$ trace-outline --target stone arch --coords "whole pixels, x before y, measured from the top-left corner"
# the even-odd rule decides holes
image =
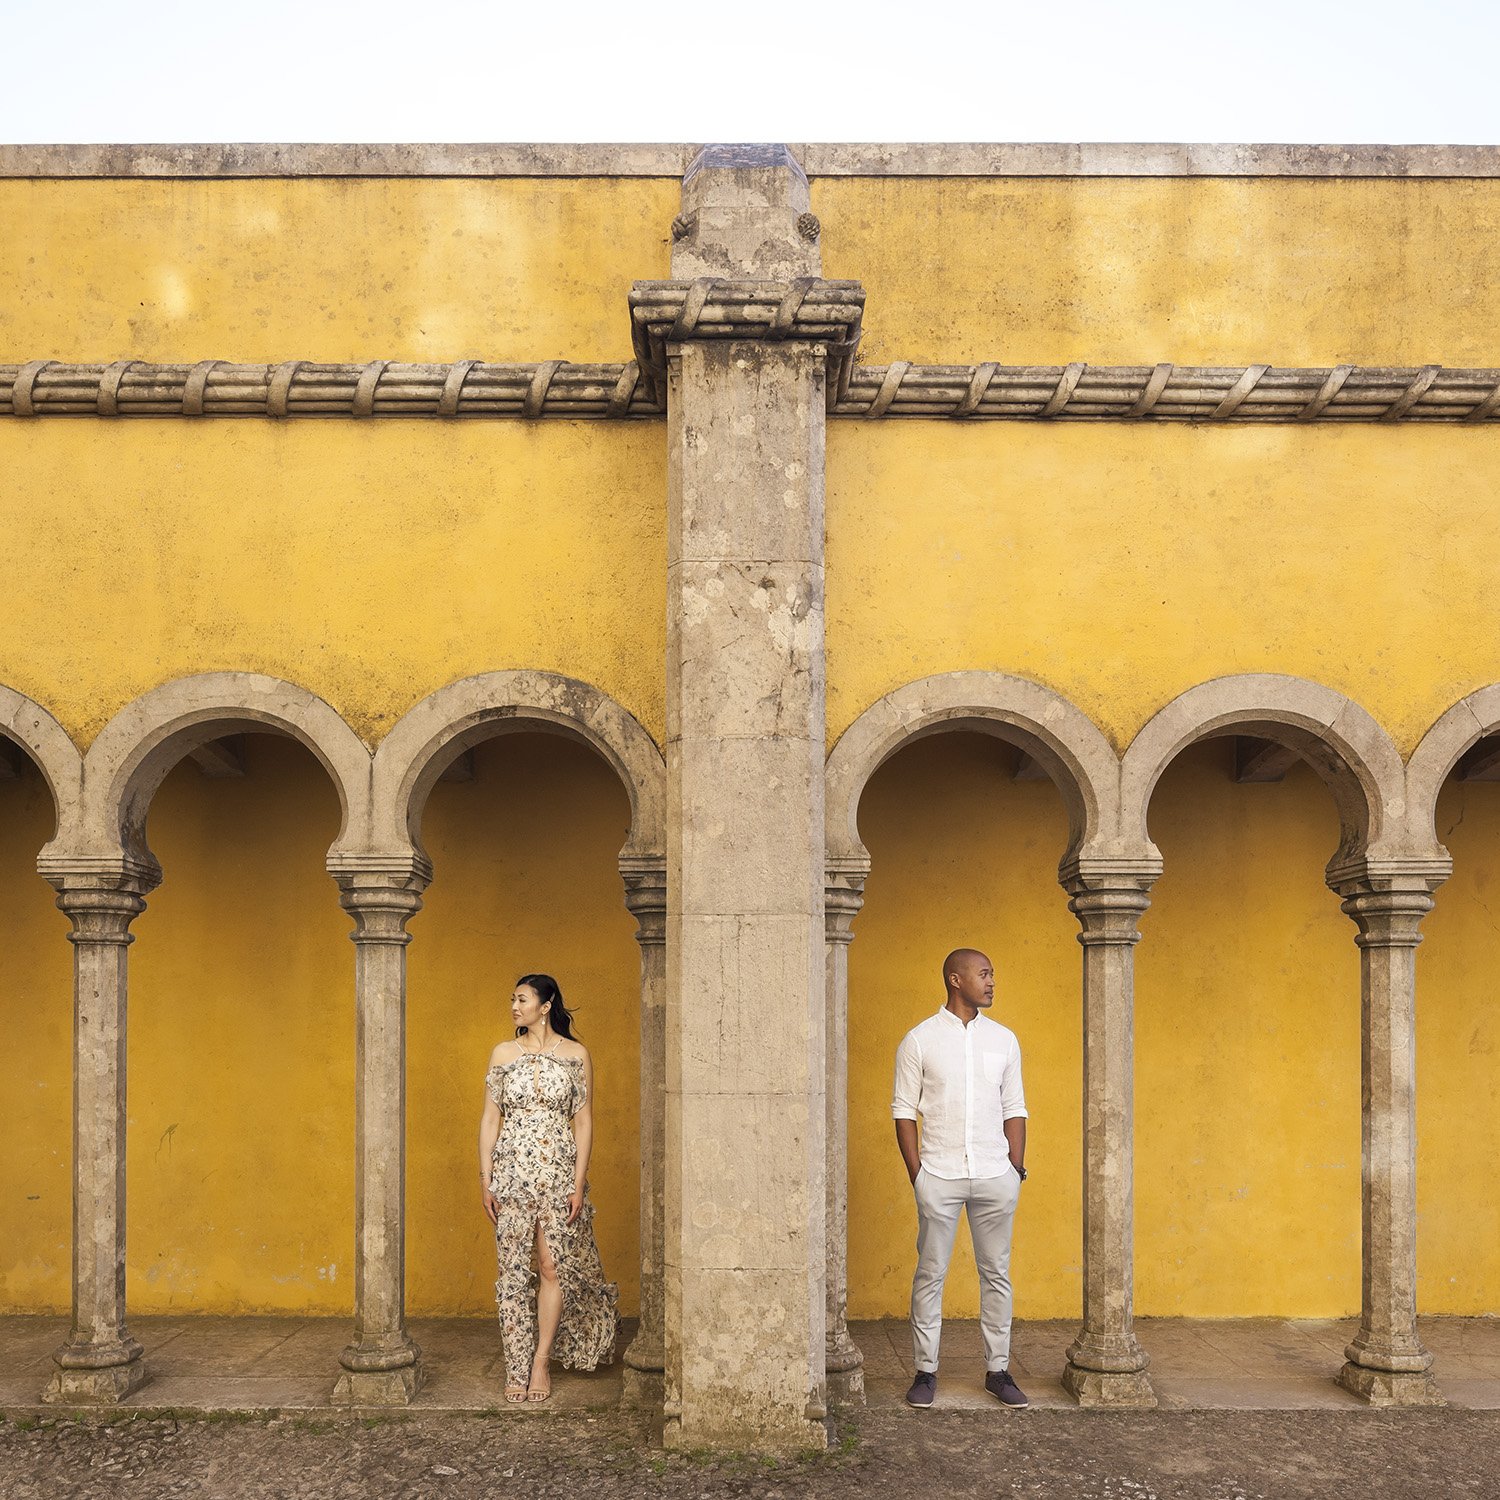
[[[75,744],[59,722],[44,708],[29,697],[0,684],[0,735],[18,745],[38,767],[52,794],[57,827],[61,828],[65,818],[77,811],[81,793],[83,760]]]
[[[880,698],[844,731],[828,758],[825,783],[829,865],[868,859],[858,833],[858,803],[871,774],[896,752],[917,739],[950,730],[971,730],[1011,740],[1045,768],[1058,788],[1069,816],[1070,836],[1064,862],[1111,835],[1117,824],[1119,763],[1112,748],[1092,720],[1056,692],[1034,681],[992,671],[970,670],[935,675],[909,683]]]
[[[1493,684],[1467,695],[1445,712],[1427,731],[1409,760],[1406,770],[1407,799],[1410,837],[1414,848],[1430,854],[1442,854],[1435,824],[1437,801],[1444,785],[1464,754],[1482,738],[1500,733],[1500,684]]]
[[[1329,688],[1300,678],[1275,674],[1246,674],[1217,678],[1188,689],[1161,709],[1138,733],[1123,757],[1121,772],[1121,828],[1127,834],[1148,842],[1147,821],[1150,799],[1161,774],[1182,750],[1205,738],[1232,732],[1273,740],[1302,755],[1331,790],[1340,819],[1341,841],[1330,862],[1330,871],[1349,859],[1397,852],[1404,841],[1405,783],[1400,757],[1385,730],[1358,704]]]
[[[603,757],[621,779],[630,801],[632,825],[621,857],[665,855],[665,763],[660,749],[639,722],[614,699],[589,684],[547,671],[525,669],[478,674],[447,685],[420,701],[401,718],[377,749],[373,762],[372,847],[383,850],[413,849],[422,859],[421,820],[427,797],[446,766],[466,748],[502,733],[542,728],[583,741]]]
[[[287,681],[255,673],[228,671],[189,676],[152,689],[121,709],[102,730],[84,758],[82,812],[67,853],[127,858],[155,871],[157,865],[145,841],[145,822],[153,797],[168,773],[190,749],[228,734],[270,731],[286,734],[308,748],[328,773],[340,799],[343,822],[329,857],[368,841],[371,754],[353,730],[325,700]]]

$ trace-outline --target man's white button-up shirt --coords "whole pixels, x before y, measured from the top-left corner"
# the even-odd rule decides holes
[[[907,1033],[897,1051],[892,1109],[893,1119],[921,1119],[920,1165],[932,1176],[951,1180],[1000,1176],[1013,1170],[1002,1126],[1006,1119],[1026,1117],[1019,1045],[1011,1030],[981,1014],[966,1025],[945,1007]]]

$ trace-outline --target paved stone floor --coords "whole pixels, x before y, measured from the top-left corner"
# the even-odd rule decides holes
[[[124,1408],[72,1413],[36,1404],[66,1323],[50,1317],[0,1319],[0,1495],[5,1500],[164,1496],[341,1500],[461,1496],[572,1500],[729,1496],[861,1500],[873,1493],[948,1500],[1030,1496],[1082,1500],[1323,1500],[1331,1494],[1366,1494],[1383,1500],[1500,1495],[1500,1320],[1432,1320],[1422,1325],[1449,1408],[1399,1412],[1367,1410],[1332,1383],[1351,1325],[1328,1322],[1141,1322],[1163,1408],[1155,1412],[1081,1412],[1063,1393],[1056,1377],[1071,1324],[1018,1325],[1013,1368],[1035,1403],[1029,1412],[1004,1412],[982,1393],[977,1325],[950,1322],[937,1409],[924,1415],[905,1409],[907,1333],[902,1323],[857,1323],[853,1334],[866,1353],[869,1404],[837,1415],[829,1453],[783,1460],[663,1453],[655,1425],[645,1414],[619,1409],[619,1366],[590,1376],[558,1374],[554,1401],[541,1408],[502,1407],[498,1335],[489,1320],[417,1320],[430,1378],[414,1410],[353,1414],[331,1410],[328,1397],[347,1328],[340,1320],[142,1318],[135,1326],[152,1362],[153,1378]]]
[[[152,1376],[126,1403],[135,1409],[309,1411],[329,1408],[339,1352],[350,1336],[347,1323],[335,1319],[185,1318],[134,1319],[132,1329],[146,1349]],[[1164,1409],[1362,1410],[1362,1404],[1333,1383],[1354,1324],[1329,1321],[1142,1319],[1136,1327],[1152,1359],[1151,1375]],[[498,1331],[489,1319],[417,1320],[411,1324],[429,1375],[413,1406],[420,1411],[486,1412],[500,1404],[504,1375]],[[1452,1407],[1500,1411],[1500,1319],[1429,1319],[1420,1325],[1441,1390]],[[66,1320],[47,1317],[0,1317],[0,1410],[34,1411],[51,1368],[50,1355],[67,1334]],[[1036,1408],[1074,1409],[1058,1378],[1074,1324],[1034,1321],[1016,1326],[1011,1367]],[[910,1377],[910,1338],[904,1321],[854,1323],[852,1333],[865,1356],[867,1399],[871,1408],[901,1406]],[[973,1321],[947,1323],[937,1405],[941,1409],[988,1409],[978,1329]],[[552,1409],[601,1409],[617,1405],[622,1391],[619,1360],[609,1368],[586,1374],[557,1371]],[[622,1329],[620,1349],[634,1332],[628,1321]]]

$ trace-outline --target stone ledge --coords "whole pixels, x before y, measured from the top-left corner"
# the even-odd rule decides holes
[[[1500,177],[1500,147],[1485,145],[1150,143],[802,143],[789,146],[810,177],[1234,177],[1482,179]],[[698,149],[690,144],[387,143],[383,144],[201,143],[193,144],[29,144],[0,146],[0,178],[255,178],[316,177],[373,178],[680,178]]]

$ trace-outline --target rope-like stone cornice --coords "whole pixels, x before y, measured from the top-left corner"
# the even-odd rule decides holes
[[[376,360],[365,364],[334,364],[292,361],[274,365],[203,361],[189,366],[123,361],[108,365],[35,361],[24,365],[0,365],[0,415],[207,416],[321,416],[576,417],[617,418],[662,415],[637,364],[573,364],[559,359],[536,364],[495,364],[469,360],[439,364]]]
[[[858,334],[857,304],[821,301],[794,315],[787,336],[824,341],[846,377],[842,395],[832,377],[833,415],[856,418],[913,417],[977,420],[1162,420],[1202,422],[1395,421],[1486,422],[1500,420],[1500,369],[1344,366],[1311,368],[1154,366],[921,366],[898,361],[888,366],[854,366],[838,350]],[[39,361],[0,367],[0,416],[325,416],[651,418],[665,411],[650,377],[659,378],[666,344],[686,306],[674,293],[661,301],[642,302],[638,336],[652,363],[571,364],[560,359],[534,364],[491,364],[467,360],[446,364],[288,362],[270,366],[207,361],[192,365],[122,361],[107,365]],[[692,325],[691,337],[758,337],[785,300],[720,305]]]

